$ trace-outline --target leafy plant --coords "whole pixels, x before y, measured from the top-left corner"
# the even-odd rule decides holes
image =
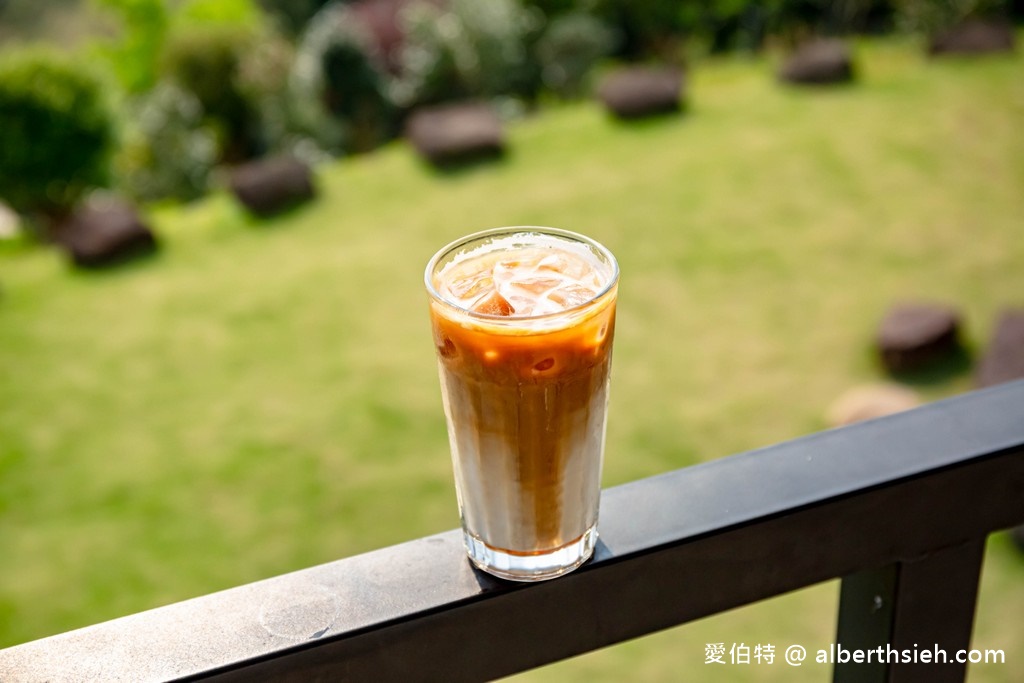
[[[120,31],[116,40],[105,41],[97,46],[97,52],[107,63],[122,85],[130,93],[140,93],[153,87],[157,80],[159,61],[170,23],[170,16],[166,2],[162,0],[95,0],[100,7],[108,10],[120,20]]]
[[[291,35],[300,35],[308,23],[327,2],[327,0],[259,0],[260,5],[277,23],[280,29]]]
[[[687,22],[690,14],[699,7],[697,3],[682,3],[675,0],[600,0],[596,11],[603,18],[619,28],[622,33],[621,53],[628,58],[650,58],[670,59],[675,57],[680,43],[691,27]]]
[[[1009,9],[1007,0],[892,0],[897,9],[899,22],[906,30],[930,33],[950,26],[969,17],[1006,14]]]
[[[309,83],[298,77],[296,68],[300,55],[291,41],[275,31],[265,30],[241,58],[237,80],[241,92],[254,109],[258,122],[260,145],[267,153],[284,153],[299,157],[313,163],[342,151],[342,129],[319,102],[319,93]]]
[[[540,68],[532,54],[532,46],[544,25],[544,15],[534,8],[527,8],[517,0],[490,0],[484,3],[473,0],[452,0],[443,8],[429,2],[420,2],[410,7],[406,16],[406,44],[402,52],[400,77],[396,82],[393,91],[398,102],[406,106],[471,97],[492,97],[502,95],[532,97],[540,85]]]
[[[175,19],[179,26],[217,25],[254,28],[259,23],[262,15],[254,0],[175,0]]]
[[[339,2],[328,6],[312,20],[298,47],[295,64],[294,86],[298,101],[312,101],[338,121],[346,150],[358,152],[372,149],[391,137],[395,131],[397,112],[389,87],[389,76],[369,34],[349,9]],[[308,108],[301,120],[311,121],[316,113]]]
[[[254,31],[244,26],[231,24],[199,25],[175,32],[170,39],[163,60],[163,69],[170,81],[197,99],[210,123],[219,130],[221,137],[221,157],[227,161],[237,161],[252,157],[260,151],[257,113],[245,95],[239,81],[240,65],[244,54],[253,44],[255,36]]]
[[[536,46],[536,52],[545,86],[562,97],[573,97],[581,95],[585,89],[586,79],[590,71],[597,61],[613,52],[618,42],[618,34],[605,23],[591,15],[583,13],[570,13],[558,17],[551,21]]]
[[[138,99],[129,107],[131,124],[125,136],[125,141],[114,162],[121,186],[130,196],[145,201],[172,198],[182,200],[190,200],[201,196],[207,189],[210,172],[217,160],[217,146],[215,133],[203,124],[203,110],[197,99],[189,93],[169,83],[162,83],[145,96]]]
[[[115,130],[112,113],[104,97],[102,84],[84,68],[65,57],[42,51],[29,51],[10,54],[0,62],[0,128],[4,141],[0,148],[0,197],[19,213],[55,219],[66,212],[83,193],[92,187],[104,185],[109,180],[109,158],[114,142]]]

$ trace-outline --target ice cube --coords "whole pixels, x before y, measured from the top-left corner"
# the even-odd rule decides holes
[[[589,264],[581,258],[560,251],[545,255],[537,264],[537,271],[558,273],[569,279],[580,281],[591,271]]]
[[[493,288],[493,280],[488,271],[477,272],[455,279],[448,284],[448,289],[451,294],[458,299],[463,300],[470,300],[484,293],[485,290]]]
[[[529,295],[512,293],[504,297],[513,309],[516,316],[531,316],[537,314],[537,307],[538,301],[536,297]]]
[[[495,263],[492,270],[494,279],[499,282],[504,282],[514,278],[517,273],[521,270],[522,265],[520,260],[505,259]]]
[[[511,316],[515,311],[511,304],[500,294],[496,291],[494,291],[483,297],[474,304],[472,310],[476,313],[484,315],[503,316]]]
[[[595,296],[595,291],[583,285],[572,283],[563,286],[547,294],[547,298],[565,309],[581,305],[588,302]]]
[[[561,279],[537,276],[518,279],[514,279],[509,283],[510,287],[526,292],[535,296],[539,296],[549,291],[557,288],[565,282]]]

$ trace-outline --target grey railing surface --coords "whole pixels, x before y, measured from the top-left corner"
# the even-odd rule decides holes
[[[459,531],[451,531],[1,650],[0,681],[293,680],[487,681],[841,576],[837,641],[850,648],[936,646],[950,652],[969,647],[984,542],[988,533],[1024,523],[1024,380],[937,402],[905,413],[824,432],[608,489],[603,493],[599,545],[593,560],[565,577],[537,584],[512,584],[481,574],[467,564]],[[886,661],[835,665],[835,681],[962,681],[966,664],[929,665]]]

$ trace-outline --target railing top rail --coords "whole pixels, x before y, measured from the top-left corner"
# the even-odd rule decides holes
[[[926,553],[1024,521],[1024,380],[937,402],[906,413],[825,432],[608,489],[603,494],[599,546],[593,561],[566,577],[535,585],[510,584],[474,571],[465,559],[460,533],[451,531],[95,625],[0,651],[0,681],[131,681],[215,678],[226,680],[333,680],[342,678],[479,680],[508,674],[851,572]]]

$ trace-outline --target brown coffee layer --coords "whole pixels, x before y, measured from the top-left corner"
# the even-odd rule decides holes
[[[530,329],[528,320],[520,327],[477,321],[434,301],[432,317],[462,514],[467,529],[493,546],[517,553],[532,553],[557,548],[581,536],[596,520],[615,309],[614,289],[560,329]]]

